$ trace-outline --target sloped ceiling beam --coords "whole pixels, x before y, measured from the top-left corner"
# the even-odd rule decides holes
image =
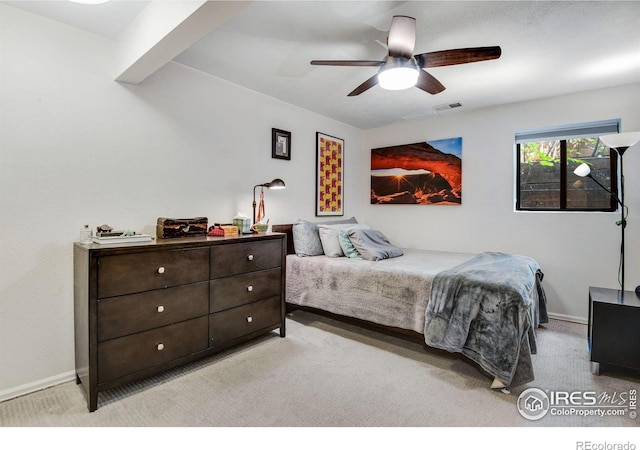
[[[118,54],[116,81],[134,84],[138,84],[235,14],[251,2],[215,1],[198,0],[196,1],[153,1],[143,10],[123,33],[118,40],[119,49]]]

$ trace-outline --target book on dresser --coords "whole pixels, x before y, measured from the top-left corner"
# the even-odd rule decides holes
[[[98,409],[99,392],[149,376],[187,362],[218,352],[277,329],[281,337],[285,336],[285,295],[286,235],[279,233],[233,237],[167,239],[156,242],[137,242],[118,245],[74,244],[74,313],[76,381],[85,392],[89,411]]]
[[[122,234],[120,235],[115,235],[103,236],[97,235],[92,237],[93,242],[97,244],[117,244],[137,242],[146,242],[154,240],[151,235],[141,234],[136,234],[128,235]]]

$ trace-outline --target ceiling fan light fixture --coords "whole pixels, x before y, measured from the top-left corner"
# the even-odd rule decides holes
[[[419,75],[419,69],[414,58],[407,59],[388,57],[386,63],[381,66],[377,76],[379,85],[384,89],[389,90],[400,90],[407,89],[416,85]]]

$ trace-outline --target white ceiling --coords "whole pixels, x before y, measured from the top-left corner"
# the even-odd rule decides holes
[[[419,1],[397,2],[369,1],[254,1],[175,57],[175,61],[270,96],[363,129],[434,115],[437,105],[461,102],[463,107],[438,114],[454,114],[458,111],[631,83],[640,82],[640,1],[530,1]],[[416,88],[400,91],[386,91],[377,86],[356,97],[347,97],[348,93],[377,71],[371,67],[327,67],[309,65],[311,59],[383,59],[386,54],[384,44],[392,15],[408,15],[417,19],[416,53],[467,47],[501,45],[501,59],[464,65],[435,68],[428,70],[448,88],[440,94],[430,95]],[[115,40],[150,2],[121,0],[93,6],[51,0],[47,1],[8,1],[2,2]]]

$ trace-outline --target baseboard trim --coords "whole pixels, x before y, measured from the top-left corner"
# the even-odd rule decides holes
[[[553,313],[548,313],[549,318],[554,319],[583,324],[587,325],[588,324],[588,320],[586,318],[561,314]]]
[[[70,371],[58,375],[36,381],[2,391],[0,391],[0,402],[8,400],[25,395],[63,383],[70,381],[75,380],[75,371]]]

